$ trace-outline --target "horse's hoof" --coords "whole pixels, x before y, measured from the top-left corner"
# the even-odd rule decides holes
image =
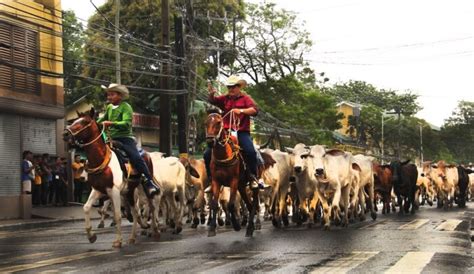
[[[113,248],[121,248],[122,246],[122,242],[120,241],[114,241],[113,244]]]
[[[375,221],[377,217],[377,214],[374,212],[372,212],[371,215],[372,219]]]
[[[219,226],[223,226],[224,224],[224,220],[222,218],[218,218],[217,221]]]
[[[88,239],[90,243],[94,243],[97,239],[97,237],[94,233],[93,235],[88,238]]]
[[[208,237],[212,237],[216,236],[216,231],[214,230],[209,230],[208,233]]]
[[[191,225],[191,228],[196,229],[198,226],[198,224],[194,223]]]
[[[97,227],[98,228],[104,228],[104,223],[102,222],[100,222]]]
[[[176,227],[173,232],[173,234],[178,234],[182,231],[182,227]]]
[[[128,242],[129,245],[134,245],[136,243],[136,239],[129,239]]]
[[[255,230],[251,229],[248,228],[246,232],[245,238],[246,237],[252,237],[253,235],[253,231]]]

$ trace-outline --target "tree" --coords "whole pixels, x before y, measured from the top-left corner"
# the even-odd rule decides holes
[[[456,161],[462,163],[474,162],[474,149],[472,145],[474,141],[474,102],[460,101],[456,109],[453,113],[451,117],[447,119],[441,131],[441,137]]]
[[[308,89],[303,82],[295,78],[295,76],[290,75],[276,80],[271,79],[268,81],[259,83],[249,88],[249,92],[256,101],[259,107],[281,121],[284,121],[293,128],[309,133],[311,143],[328,144],[332,143],[332,131],[341,126],[338,120],[342,119],[342,114],[338,114],[336,109],[335,102],[329,97],[323,94],[318,89]]]
[[[256,84],[290,76],[297,77],[301,79],[310,78],[310,83],[314,83],[314,72],[310,68],[308,63],[304,58],[304,54],[310,51],[312,44],[309,33],[304,28],[304,24],[298,23],[296,15],[286,11],[276,9],[274,3],[269,3],[257,5],[248,3],[245,12],[248,16],[244,22],[238,25],[237,30],[236,46],[238,51],[235,70],[245,72]]]
[[[83,47],[85,43],[85,38],[83,26],[76,17],[74,11],[64,11],[62,20],[63,26],[63,69],[65,74],[64,78],[65,100],[65,105],[69,105],[85,94],[83,90],[77,88],[81,87],[80,83],[77,79],[70,76],[71,75],[80,75],[82,71],[83,67],[82,63],[84,55]]]

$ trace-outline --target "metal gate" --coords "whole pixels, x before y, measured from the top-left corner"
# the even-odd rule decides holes
[[[20,144],[20,116],[0,113],[0,196],[6,196],[19,195],[21,191],[21,162],[22,158]]]
[[[23,149],[32,151],[35,154],[40,154],[47,153],[51,155],[56,155],[56,120],[43,119],[37,118],[26,117],[22,117],[22,139]]]

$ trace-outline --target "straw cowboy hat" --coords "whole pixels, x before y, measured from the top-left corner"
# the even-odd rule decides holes
[[[229,76],[225,84],[227,86],[241,85],[239,86],[242,88],[244,88],[247,84],[246,80],[242,79],[240,76],[236,75],[232,75],[230,76]]]
[[[122,95],[123,99],[127,99],[129,96],[129,92],[128,88],[124,85],[114,83],[110,83],[108,87],[101,85],[102,88],[106,91],[112,91],[120,93]]]

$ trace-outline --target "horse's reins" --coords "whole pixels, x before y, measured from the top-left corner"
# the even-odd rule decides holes
[[[69,128],[64,129],[71,134],[74,144],[81,148],[83,148],[92,144],[96,142],[103,135],[105,131],[105,127],[103,125],[102,127],[102,131],[98,134],[99,135],[89,142],[82,144],[77,141],[75,137],[77,135],[81,132],[90,127],[91,127],[94,122],[94,120],[91,121],[91,122],[76,132],[74,132]],[[111,159],[112,153],[111,155],[111,150],[106,144],[106,151],[104,156],[104,160],[99,166],[92,168],[88,167],[87,165],[85,169],[87,173],[92,174],[98,174],[103,172],[108,165]]]
[[[105,131],[105,127],[102,127],[102,130],[97,137],[96,137],[91,141],[84,144],[77,142],[75,136],[79,134],[79,133],[92,126],[92,123],[95,121],[91,121],[90,123],[76,132],[71,132],[73,131],[69,128],[64,129],[68,132],[69,132],[73,139],[74,144],[81,148],[83,148],[92,144],[98,140],[104,133]]]
[[[220,165],[228,166],[231,165],[235,164],[235,159],[238,159],[239,154],[239,146],[233,143],[234,147],[232,154],[226,159],[221,160],[219,159],[214,160]],[[230,115],[229,120],[229,130],[238,130],[240,124],[240,120],[233,111],[229,111],[224,115],[222,117],[223,120],[227,115]],[[222,123],[218,133],[214,138],[214,142],[220,144],[218,145],[224,146],[229,143],[230,139],[230,133],[228,133],[223,142],[220,141],[223,129],[224,129]]]

